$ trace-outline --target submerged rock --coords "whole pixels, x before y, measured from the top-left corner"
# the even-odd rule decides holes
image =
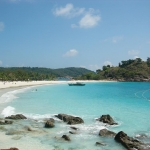
[[[16,114],[18,115],[12,115],[4,118],[7,119],[16,119],[14,120],[23,119],[27,119],[24,115],[20,114]]]
[[[73,131],[69,131],[70,134],[77,134],[77,133]]]
[[[78,128],[74,127],[69,127],[74,130],[80,130]]]
[[[117,134],[112,131],[110,131],[106,129],[102,129],[101,131],[100,129],[99,135],[105,137],[113,137]]]
[[[115,125],[119,124],[115,122],[112,117],[108,114],[107,115],[103,115],[99,118],[97,120],[102,122],[105,123],[109,124],[110,125]]]
[[[80,124],[85,122],[79,117],[75,117],[70,115],[64,114],[59,114],[57,115],[56,116],[56,117],[64,121],[64,122],[68,122],[66,123],[70,125],[75,124]]]
[[[106,146],[106,144],[102,142],[96,142],[96,144],[95,142],[96,146]]]
[[[69,137],[70,136],[64,135],[63,134],[62,138],[67,141],[71,141]]]
[[[14,121],[5,120],[4,121],[0,121],[0,125],[6,125],[14,123],[12,122]]]
[[[129,150],[136,150],[134,149],[141,150],[150,150],[150,146],[141,142],[142,141],[139,141],[133,138],[128,136],[127,134],[122,131],[121,131],[117,133],[115,137],[115,140],[120,143],[126,148]]]

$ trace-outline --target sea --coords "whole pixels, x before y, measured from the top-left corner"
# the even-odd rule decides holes
[[[113,137],[105,137],[99,136],[99,131],[105,128],[114,132],[124,131],[128,136],[133,137],[145,143],[150,143],[150,83],[146,82],[94,82],[88,83],[84,86],[68,86],[67,82],[64,84],[55,84],[29,87],[8,92],[4,94],[0,97],[0,119],[14,114],[23,114],[29,119],[25,120],[17,120],[11,125],[0,126],[0,145],[0,149],[5,148],[16,147],[20,150],[60,150],[126,150],[121,144],[116,142]],[[84,124],[73,125],[69,125],[54,116],[61,113],[80,117],[84,120]],[[108,113],[119,125],[108,125],[98,121],[96,119]],[[45,121],[50,118],[54,118],[55,122],[55,128],[44,128]],[[70,137],[71,141],[65,141],[61,138],[64,134]],[[104,145],[96,145],[96,142],[104,143]],[[69,127],[75,127],[79,129],[76,131]],[[70,134],[69,131],[75,132],[75,134]],[[29,127],[32,131],[28,131]]]

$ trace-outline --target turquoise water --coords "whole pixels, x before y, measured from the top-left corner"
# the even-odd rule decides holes
[[[71,86],[71,87],[66,84],[41,86],[24,89],[17,91],[11,92],[6,94],[2,97],[4,102],[8,102],[0,104],[5,108],[1,111],[1,116],[6,116],[11,114],[22,113],[28,117],[28,122],[22,122],[22,125],[27,124],[34,128],[36,123],[39,129],[43,131],[43,120],[46,118],[54,117],[54,115],[60,113],[64,113],[82,117],[85,123],[81,125],[74,125],[79,128],[78,134],[72,135],[69,135],[70,126],[56,119],[55,128],[48,130],[44,128],[45,132],[37,135],[36,136],[27,134],[26,136],[32,141],[32,143],[39,141],[36,148],[38,147],[41,150],[46,150],[47,148],[54,149],[65,149],[63,150],[81,149],[85,150],[89,149],[101,150],[99,149],[110,150],[124,150],[124,148],[119,144],[115,142],[113,138],[106,138],[98,136],[99,130],[103,128],[106,128],[113,131],[117,133],[122,130],[130,136],[134,137],[140,134],[145,134],[148,138],[142,140],[146,142],[149,140],[150,134],[150,83],[136,82],[127,82],[123,83],[119,82],[101,82],[97,83],[88,83],[84,86]],[[119,125],[115,126],[107,126],[94,120],[104,114],[110,114]],[[65,142],[59,139],[63,134],[67,134],[71,137],[71,142]],[[106,146],[95,146],[95,142],[101,141],[107,144]],[[19,138],[20,142],[26,140],[23,138]]]

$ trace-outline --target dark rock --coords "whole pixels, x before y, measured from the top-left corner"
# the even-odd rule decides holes
[[[96,142],[96,145],[99,146],[106,146],[106,144],[102,142]]]
[[[54,123],[52,121],[48,120],[45,124],[45,128],[53,128],[54,127]]]
[[[14,123],[12,122],[14,121],[5,120],[4,121],[0,121],[0,125],[6,125]]]
[[[113,132],[106,129],[102,129],[101,131],[100,129],[99,135],[105,137],[113,137],[117,134]]]
[[[74,130],[80,130],[78,128],[74,127],[69,127]]]
[[[115,139],[116,141],[120,143],[126,148],[129,150],[135,150],[133,149],[142,150],[150,150],[150,147],[148,145],[141,142],[133,138],[128,136],[127,134],[122,131],[120,131],[120,132],[116,134]]]
[[[108,115],[103,115],[98,119],[97,120],[102,122],[105,123],[109,124],[110,125],[115,125],[119,124],[115,122],[111,116],[107,114]]]
[[[54,123],[56,121],[52,118],[51,118],[48,120]]]
[[[1,150],[20,150],[17,148],[11,148],[9,149],[0,149]]]
[[[18,115],[12,115],[4,118],[7,119],[17,119],[15,120],[22,119],[27,119],[24,115],[20,114],[16,114]]]
[[[32,127],[27,126],[23,127],[28,131],[34,131],[30,128]]]
[[[77,133],[73,131],[69,131],[70,134],[75,134]]]
[[[69,137],[67,135],[63,135],[62,138],[67,141],[71,141]]]
[[[70,115],[63,114],[59,114],[57,115],[56,116],[56,117],[64,121],[64,122],[68,122],[66,123],[70,125],[75,124],[80,124],[85,122],[79,117],[75,117]]]

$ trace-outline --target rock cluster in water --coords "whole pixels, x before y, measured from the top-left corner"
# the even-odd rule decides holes
[[[85,122],[81,119],[83,118],[78,117],[70,116],[72,115],[63,114],[59,114],[54,117],[60,118],[58,119],[65,121],[63,122],[67,122],[67,124],[71,125],[84,123]]]
[[[138,140],[128,136],[127,134],[122,131],[121,131],[116,134],[115,132],[105,129],[101,129],[99,132],[99,136],[106,137],[113,137],[115,141],[122,144],[126,149],[131,150],[150,150],[150,145],[144,143]],[[82,118],[69,115],[65,114],[59,114],[54,117],[56,117],[70,125],[77,124],[85,123],[84,122]],[[13,121],[9,120],[4,120],[7,119],[12,119],[16,120],[21,119],[27,119],[24,115],[20,114],[16,114],[18,115],[12,115],[0,120],[0,125],[9,125],[13,123]],[[98,119],[96,120],[100,121],[109,125],[116,125],[119,123],[116,123],[110,115],[103,115]],[[55,127],[54,122],[55,124],[55,120],[52,118],[48,119],[47,119],[44,126],[46,128],[51,128]],[[76,131],[79,130],[79,129],[73,126],[71,126],[69,127],[75,131],[69,131],[70,134],[75,134],[79,133]],[[58,139],[62,139],[66,141],[71,141],[70,137],[69,136],[64,134],[63,136]],[[20,133],[23,131],[15,131],[11,130],[8,134],[7,132],[6,135],[14,135],[14,133]],[[108,145],[102,142],[95,142],[96,146],[105,146]],[[28,131],[31,132],[31,131],[33,132],[34,130],[27,126],[25,126],[26,132]],[[5,149],[8,150],[20,150],[17,148],[11,148],[9,149]]]

